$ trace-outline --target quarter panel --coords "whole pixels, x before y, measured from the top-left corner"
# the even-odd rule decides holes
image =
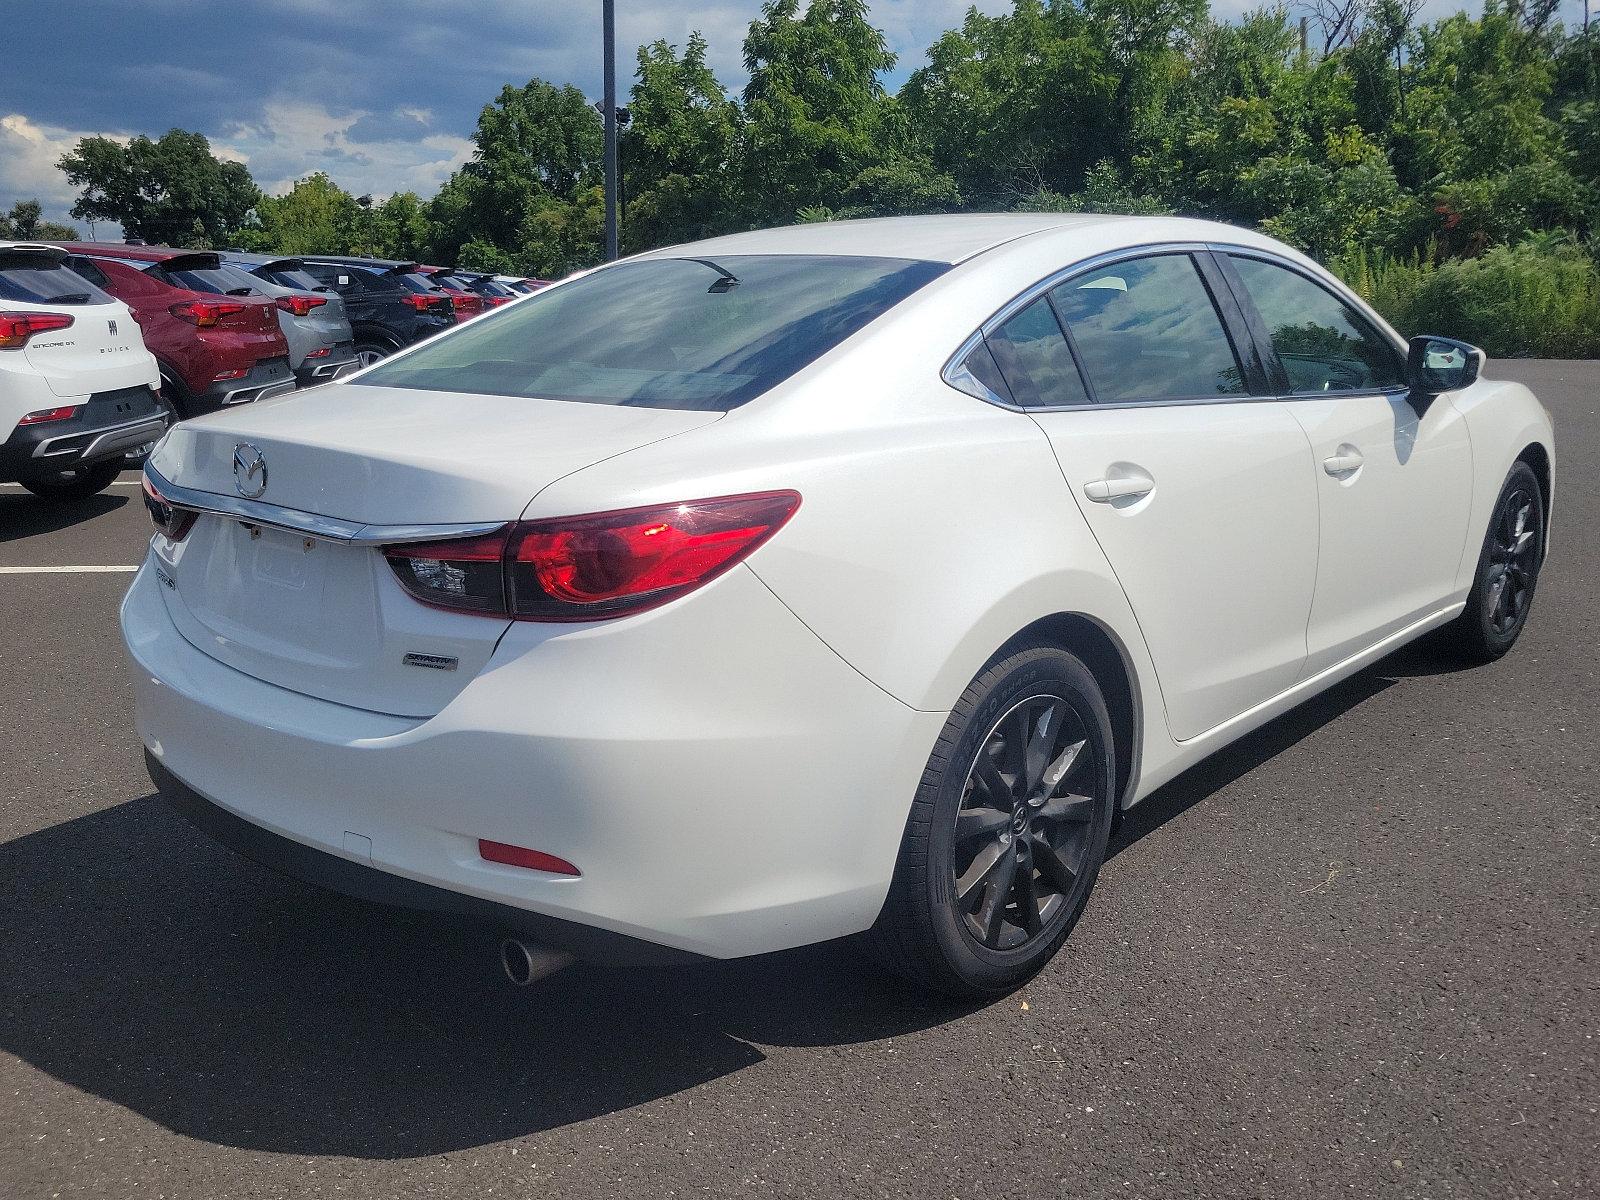
[[[1509,471],[1522,449],[1534,442],[1544,447],[1552,462],[1552,493],[1554,489],[1555,445],[1552,417],[1529,389],[1520,383],[1481,378],[1470,387],[1444,396],[1465,419],[1472,442],[1474,469],[1471,509],[1466,540],[1456,578],[1457,591],[1462,594],[1470,585],[1494,504]],[[1552,520],[1546,523],[1547,548],[1554,514],[1553,496],[1545,497]]]

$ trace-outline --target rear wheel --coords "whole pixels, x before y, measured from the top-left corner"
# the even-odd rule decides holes
[[[103,491],[115,481],[123,469],[121,459],[95,463],[48,477],[22,480],[23,487],[43,499],[63,503],[80,501]]]
[[[1106,850],[1114,802],[1114,745],[1105,701],[1091,672],[1076,657],[1053,645],[1025,647],[992,664],[971,684],[955,708],[924,773],[912,810],[888,900],[869,938],[887,966],[923,986],[960,997],[991,997],[1011,991],[1036,974],[1061,946],[1084,909]]]
[[[354,349],[355,358],[359,368],[366,368],[389,356],[393,352],[389,347],[375,342],[359,342]]]
[[[1543,494],[1537,476],[1526,463],[1517,462],[1509,474],[1491,516],[1466,608],[1446,630],[1444,642],[1456,655],[1481,664],[1492,661],[1507,653],[1518,639],[1529,615],[1542,561],[1544,542]]]

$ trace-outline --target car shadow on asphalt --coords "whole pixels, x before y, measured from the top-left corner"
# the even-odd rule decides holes
[[[1403,679],[1455,673],[1471,666],[1455,660],[1437,644],[1443,639],[1430,635],[1399,650],[1227,746],[1145,797],[1124,815],[1108,849],[1108,860],[1120,853],[1322,727]]]
[[[741,961],[627,970],[578,963],[528,988],[514,989],[499,973],[496,931],[365,904],[317,890],[258,867],[213,844],[153,795],[15,839],[0,846],[0,1048],[55,1078],[195,1139],[254,1150],[392,1160],[447,1153],[569,1124],[678,1094],[763,1061],[762,1045],[826,1046],[887,1038],[957,1018],[972,1008],[922,1000],[877,977],[838,943]]]
[[[282,1153],[392,1159],[447,1153],[558,1127],[680,1094],[763,1061],[761,1046],[843,1046],[896,1036],[959,1018],[976,1008],[926,1000],[877,975],[839,942],[742,961],[628,970],[578,963],[526,989],[513,989],[498,973],[495,930],[375,906],[319,891],[256,866],[211,843],[153,794],[0,844],[0,1048],[67,1084],[111,1101],[177,1132],[215,1144]],[[1399,656],[1381,663],[1247,737],[1157,791],[1129,813],[1111,851],[1123,850],[1421,665]]]
[[[105,492],[74,502],[50,502],[36,498],[24,491],[0,492],[0,544],[57,532],[89,521],[125,506],[130,500],[130,496]]]

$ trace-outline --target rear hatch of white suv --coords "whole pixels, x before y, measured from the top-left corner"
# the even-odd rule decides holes
[[[66,399],[78,399],[101,393],[146,386],[156,378],[156,367],[143,342],[141,331],[126,305],[117,301],[63,265],[67,256],[63,250],[39,245],[0,245],[0,310],[12,313],[36,313],[57,319],[39,323],[59,325],[30,335],[19,347],[28,370],[42,378],[53,395]]]
[[[486,665],[509,619],[428,606],[403,589],[382,548],[493,531],[517,520],[533,496],[551,482],[603,459],[708,424],[722,414],[362,386],[357,382],[275,399],[179,424],[150,458],[146,476],[157,491],[200,514],[178,540],[156,537],[154,547],[168,585],[161,590],[175,626],[198,649],[241,672],[302,694],[381,713],[424,718],[437,712]]]

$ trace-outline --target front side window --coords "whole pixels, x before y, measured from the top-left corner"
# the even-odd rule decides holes
[[[1016,403],[1024,407],[1044,407],[1088,403],[1088,397],[1076,364],[1048,299],[1041,296],[986,336],[989,347]]]
[[[703,259],[671,258],[637,261],[606,267],[464,325],[366,373],[363,384],[658,408],[725,411],[770,390],[948,269],[946,264],[901,259],[792,255],[730,255]]]
[[[1287,374],[1292,395],[1379,389],[1400,385],[1404,375],[1397,350],[1349,305],[1304,276],[1285,267],[1259,259],[1230,254],[1231,262],[1270,332],[1273,349]]]
[[[1099,402],[1132,402],[1228,396],[1246,391],[1243,373],[1215,306],[1192,259],[1187,254],[1168,254],[1124,261],[1071,279],[1050,293],[1072,337]]]

